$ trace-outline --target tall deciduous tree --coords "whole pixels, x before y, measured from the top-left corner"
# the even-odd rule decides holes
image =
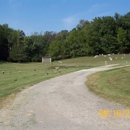
[[[15,35],[16,41],[14,41],[13,45],[10,52],[10,59],[13,61],[17,62],[26,61],[27,56],[25,50],[24,43],[24,39],[25,35],[23,35],[23,32],[19,30],[18,29],[16,36]]]
[[[117,38],[120,48],[120,52],[123,53],[125,53],[127,49],[127,42],[128,44],[127,37],[127,31],[125,30],[121,27],[119,29],[118,27]]]

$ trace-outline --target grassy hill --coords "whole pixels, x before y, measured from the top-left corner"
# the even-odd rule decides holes
[[[110,101],[119,103],[126,107],[130,107],[130,67],[123,67],[125,68],[120,68],[112,70],[102,71],[104,72],[98,72],[94,74],[90,75],[87,77],[88,79],[86,83],[88,89],[97,95]]]
[[[23,89],[33,85],[39,82],[58,76],[75,71],[103,65],[110,64],[116,64],[125,65],[130,63],[130,56],[129,54],[127,55],[115,55],[107,56],[101,55],[96,57],[85,57],[75,58],[63,60],[61,62],[57,61],[51,63],[0,63],[0,109],[3,105],[3,101],[5,105],[5,101],[8,103],[8,102],[9,101],[4,99],[12,99],[15,97],[16,93],[22,90]],[[59,66],[59,70],[58,71],[54,68]],[[109,58],[110,56],[112,59],[111,61]]]

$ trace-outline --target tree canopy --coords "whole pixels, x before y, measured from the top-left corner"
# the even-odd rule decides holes
[[[24,30],[15,30],[11,28],[6,24],[0,25],[0,61],[22,62],[34,62],[41,61],[41,57],[44,56],[51,56],[54,60],[74,57],[87,56],[91,56],[99,54],[118,53],[130,53],[130,12],[129,12],[124,15],[123,16],[117,13],[112,17],[112,16],[95,17],[92,21],[84,20],[80,20],[76,27],[71,30],[72,31],[65,30],[61,30],[61,31],[57,33],[52,31],[47,31],[43,34],[36,32],[35,32],[30,36],[26,36],[24,32]]]

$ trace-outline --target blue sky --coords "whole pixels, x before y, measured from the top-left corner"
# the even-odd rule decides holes
[[[30,35],[34,32],[40,32],[44,33],[46,31],[51,31],[58,32],[62,30],[69,30],[69,31],[75,27],[79,22],[82,19],[91,21],[94,18],[100,16],[98,17],[105,16],[114,16],[115,12],[119,13],[119,14],[123,15],[129,12],[130,12],[130,0],[0,0],[0,24],[4,24],[7,23],[11,28],[15,29],[19,29],[24,31],[26,35]]]

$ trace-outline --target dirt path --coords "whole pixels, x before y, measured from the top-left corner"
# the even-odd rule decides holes
[[[89,92],[84,84],[86,80],[86,76],[97,71],[108,69],[111,66],[104,66],[106,67],[101,67],[74,72],[63,76],[58,77],[42,82],[31,87],[19,93],[12,106],[6,109],[0,109],[0,130],[130,130],[130,118],[122,117],[121,118],[112,116],[107,118],[101,118],[98,114],[99,110],[106,110],[104,109],[111,110],[124,110],[126,109],[117,104],[111,103],[103,99],[96,96]]]

